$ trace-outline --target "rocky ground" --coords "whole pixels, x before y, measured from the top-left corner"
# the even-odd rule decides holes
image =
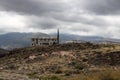
[[[118,45],[114,45],[110,44],[106,45],[99,45],[88,43],[82,43],[80,44],[64,44],[51,46],[43,47],[31,47],[27,48],[15,49],[11,51],[5,56],[1,58],[0,59],[0,80],[80,80],[80,75],[82,77],[81,75],[88,75],[92,72],[93,74],[98,73],[102,71],[109,70],[119,71],[120,61],[120,46]],[[93,79],[86,79],[87,77],[86,77],[81,80],[95,80]],[[114,79],[109,79],[112,80]]]

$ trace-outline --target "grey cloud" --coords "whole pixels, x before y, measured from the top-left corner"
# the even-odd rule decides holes
[[[119,14],[120,10],[119,9],[120,5],[120,0],[0,0],[0,11],[6,11],[7,13],[12,12],[16,14],[16,15],[20,15],[24,17],[27,21],[22,23],[25,23],[24,29],[28,29],[32,28],[34,30],[38,29],[38,31],[41,30],[45,30],[54,29],[58,27],[60,26],[58,25],[64,25],[61,27],[64,32],[73,32],[77,30],[77,32],[82,32],[94,34],[101,35],[108,35],[110,34],[106,32],[112,31],[112,29],[107,29],[110,25],[111,26],[115,27],[109,23],[110,22],[114,21],[113,20],[110,21],[105,19],[107,15],[113,15],[117,16],[116,14],[120,15]],[[116,27],[119,27],[120,24],[119,23]],[[117,24],[114,22],[113,22],[113,24]],[[104,31],[105,28],[107,31]],[[12,30],[8,29],[11,31],[13,31]],[[80,11],[83,10],[83,12]],[[114,33],[116,31],[115,29]],[[13,15],[8,15],[11,16]],[[102,15],[103,17],[100,16]],[[11,28],[12,29],[12,25]],[[88,15],[85,15],[86,14]],[[6,22],[7,24],[7,21]],[[102,33],[104,34],[101,34]]]
[[[56,20],[51,20],[52,16],[51,18],[51,13],[60,13],[65,11],[67,7],[67,3],[66,5],[63,1],[62,3],[62,0],[61,1],[51,0],[52,1],[46,0],[1,0],[0,3],[0,10],[3,11],[9,11],[7,12],[11,11],[16,13],[17,14],[24,15],[22,16],[27,16],[27,17],[30,21],[27,22],[28,26],[33,28],[42,29],[51,29],[55,28],[58,24]],[[34,19],[29,16],[32,16],[33,15],[39,18],[35,19]],[[40,18],[45,18],[43,19]]]
[[[46,17],[32,16],[31,18],[29,15],[29,21],[28,19],[26,23],[28,23],[28,27],[30,28],[43,29],[53,29],[57,27],[59,23],[59,21],[58,23],[55,19]]]
[[[4,10],[12,11],[25,14],[35,15],[38,15],[39,17],[42,16],[46,17],[46,19],[42,24],[41,26],[56,26],[56,25],[53,21],[53,24],[49,22],[48,24],[47,20],[50,16],[51,17],[57,20],[73,23],[81,23],[91,25],[101,26],[105,26],[108,25],[106,22],[101,19],[98,19],[94,18],[97,20],[88,20],[88,19],[83,17],[82,14],[78,13],[79,11],[82,8],[80,7],[79,6],[80,1],[83,2],[83,6],[85,11],[87,10],[88,11],[93,12],[97,14],[110,14],[114,13],[119,12],[119,8],[120,4],[119,6],[120,1],[118,0],[91,0],[93,1],[88,0],[78,0],[78,2],[77,3],[78,5],[76,5],[76,4],[71,6],[70,4],[69,2],[68,4],[66,4],[60,1],[52,0],[51,1],[47,0],[2,0],[0,1],[0,5],[3,11]],[[72,11],[73,12],[69,11],[75,8],[75,7],[77,8],[81,8],[79,9],[78,10],[78,12]],[[75,15],[69,16],[68,16],[70,13],[71,15],[71,13]],[[73,0],[73,3],[71,3],[72,4],[74,4],[74,2]],[[76,2],[77,0],[75,0]],[[46,24],[45,22],[46,20]]]
[[[30,24],[30,27],[36,29],[34,28],[39,29],[51,29],[56,28],[57,24],[56,23],[44,22],[35,23],[37,22],[33,23],[35,24]]]
[[[62,22],[71,23],[79,23],[89,25],[94,25],[100,27],[105,26],[109,26],[110,24],[102,18],[100,17],[92,16],[92,15],[90,16],[94,19],[90,19],[86,16],[85,18],[84,15],[85,13],[80,14],[82,13],[77,14],[79,13],[75,13],[73,12],[74,15],[68,16],[67,13],[61,13],[57,14],[59,13],[51,15],[53,18]],[[63,15],[60,15],[61,14]],[[90,14],[89,13],[89,15],[90,15]]]
[[[119,10],[120,6],[120,0],[78,0],[76,4],[77,4],[78,7],[81,1],[82,3],[83,1],[83,9],[89,12],[95,13],[96,14],[105,15],[109,15],[120,14],[120,8]]]

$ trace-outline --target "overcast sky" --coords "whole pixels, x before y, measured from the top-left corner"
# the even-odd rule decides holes
[[[67,33],[80,35],[87,36],[98,36],[114,38],[119,38],[120,40],[120,0],[0,0],[0,34],[4,33],[13,32],[39,32],[50,33],[55,32],[57,28],[61,28],[60,29],[62,33]]]

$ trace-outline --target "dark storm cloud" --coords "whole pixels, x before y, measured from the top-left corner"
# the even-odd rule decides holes
[[[69,10],[74,8],[75,7],[79,9],[77,10],[81,9],[81,4],[82,6],[82,8],[86,11],[93,12],[97,14],[119,14],[120,12],[120,8],[119,10],[120,4],[120,0],[67,0],[73,2],[73,3],[71,3],[65,4],[64,2],[56,0],[0,0],[0,9],[3,10],[18,12],[25,14],[40,15],[45,15],[45,14],[49,16],[50,13],[53,12],[63,12],[67,10],[68,8]],[[70,7],[70,4],[73,4],[75,5],[74,6]],[[77,3],[75,4],[74,3],[74,1],[75,2]]]
[[[64,4],[59,3],[59,1],[51,0],[53,1],[45,0],[0,0],[0,9],[3,10],[11,11],[18,12],[25,14],[39,15],[47,13],[54,11],[56,12],[60,12],[64,10],[65,6]]]
[[[85,8],[87,12],[88,11],[98,14],[107,15],[109,14],[110,15],[116,14],[120,14],[120,8],[119,10],[120,6],[120,0],[82,0],[84,1],[80,0],[82,2],[84,3],[83,7],[84,5],[84,10]],[[80,1],[78,0],[78,3],[76,4],[79,4],[79,2]]]

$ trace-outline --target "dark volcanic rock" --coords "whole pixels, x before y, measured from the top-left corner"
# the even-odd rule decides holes
[[[102,54],[97,54],[93,57],[90,59],[89,58],[89,63],[96,65],[109,65],[113,66],[120,65],[120,51],[116,51],[118,52],[112,52],[103,54],[101,53]]]
[[[7,50],[1,49],[0,50],[0,58],[5,56],[5,55],[9,53]]]

